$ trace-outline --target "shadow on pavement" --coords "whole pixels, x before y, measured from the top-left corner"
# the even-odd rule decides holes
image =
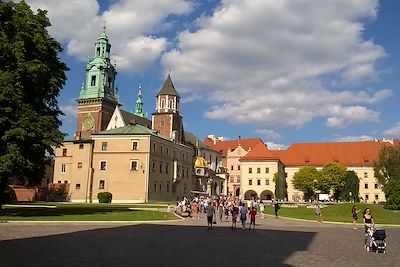
[[[9,267],[16,266],[152,266],[289,266],[284,263],[293,253],[306,250],[315,237],[315,232],[273,230],[258,229],[250,231],[234,230],[224,227],[216,227],[212,231],[202,226],[157,225],[145,224],[143,225],[123,226],[39,237],[0,241],[0,265]]]

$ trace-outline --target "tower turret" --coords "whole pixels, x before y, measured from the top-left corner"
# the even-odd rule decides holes
[[[112,115],[116,105],[118,105],[118,94],[115,85],[116,71],[115,66],[110,63],[110,56],[111,46],[106,31],[105,25],[102,32],[99,36],[95,44],[94,58],[88,61],[86,68],[86,77],[77,100],[78,104],[78,112],[76,136],[78,138],[105,130]]]

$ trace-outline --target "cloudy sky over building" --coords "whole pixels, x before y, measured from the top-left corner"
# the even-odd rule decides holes
[[[400,69],[400,33],[398,29],[400,5],[399,1],[355,0],[246,0],[161,0],[124,0],[102,1],[90,0],[81,1],[27,0],[34,9],[46,9],[52,25],[49,31],[65,48],[61,58],[69,65],[68,82],[58,100],[65,114],[62,130],[72,136],[76,126],[76,107],[75,102],[85,75],[85,65],[89,57],[94,56],[94,43],[101,32],[104,22],[112,46],[111,53],[118,70],[117,83],[123,110],[134,109],[138,85],[142,85],[144,96],[144,109],[150,114],[154,111],[155,95],[169,72],[182,100],[182,113],[186,130],[190,131],[202,138],[212,134],[230,139],[241,137],[260,137],[271,145],[287,145],[298,142],[348,141],[400,137],[399,99]]]

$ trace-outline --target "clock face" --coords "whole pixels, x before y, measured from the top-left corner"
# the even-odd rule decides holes
[[[94,118],[92,116],[88,116],[84,119],[83,124],[83,129],[85,130],[89,130],[93,128],[94,124]]]

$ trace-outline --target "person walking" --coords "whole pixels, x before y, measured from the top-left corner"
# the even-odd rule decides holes
[[[322,213],[321,208],[319,204],[316,205],[316,210],[315,210],[317,218],[317,222],[320,223],[322,223]]]
[[[278,212],[280,208],[280,206],[277,200],[275,198],[274,201],[274,210],[276,218],[279,218]]]
[[[252,207],[250,211],[249,212],[250,221],[249,230],[251,230],[251,226],[253,225],[253,229],[255,229],[255,221],[257,212],[256,211],[255,207]]]
[[[353,205],[352,210],[353,225],[353,229],[357,229],[356,225],[358,218],[358,213],[361,211],[357,209],[355,205]]]
[[[244,203],[243,203],[239,211],[240,215],[240,219],[242,224],[242,228],[243,232],[245,230],[245,226],[247,218],[247,208],[246,208]]]
[[[213,218],[215,211],[214,207],[212,207],[214,206],[210,204],[212,203],[209,203],[206,208],[207,222],[207,227],[208,229],[212,229],[213,223]]]
[[[265,206],[263,202],[261,201],[259,205],[259,210],[262,216],[262,219],[264,219],[264,212]]]
[[[237,219],[239,211],[239,208],[234,205],[233,204],[231,212],[232,216],[232,224],[231,228],[232,230],[236,230]]]
[[[224,213],[224,204],[222,200],[221,199],[218,205],[218,213],[220,222],[222,222],[222,220]]]

